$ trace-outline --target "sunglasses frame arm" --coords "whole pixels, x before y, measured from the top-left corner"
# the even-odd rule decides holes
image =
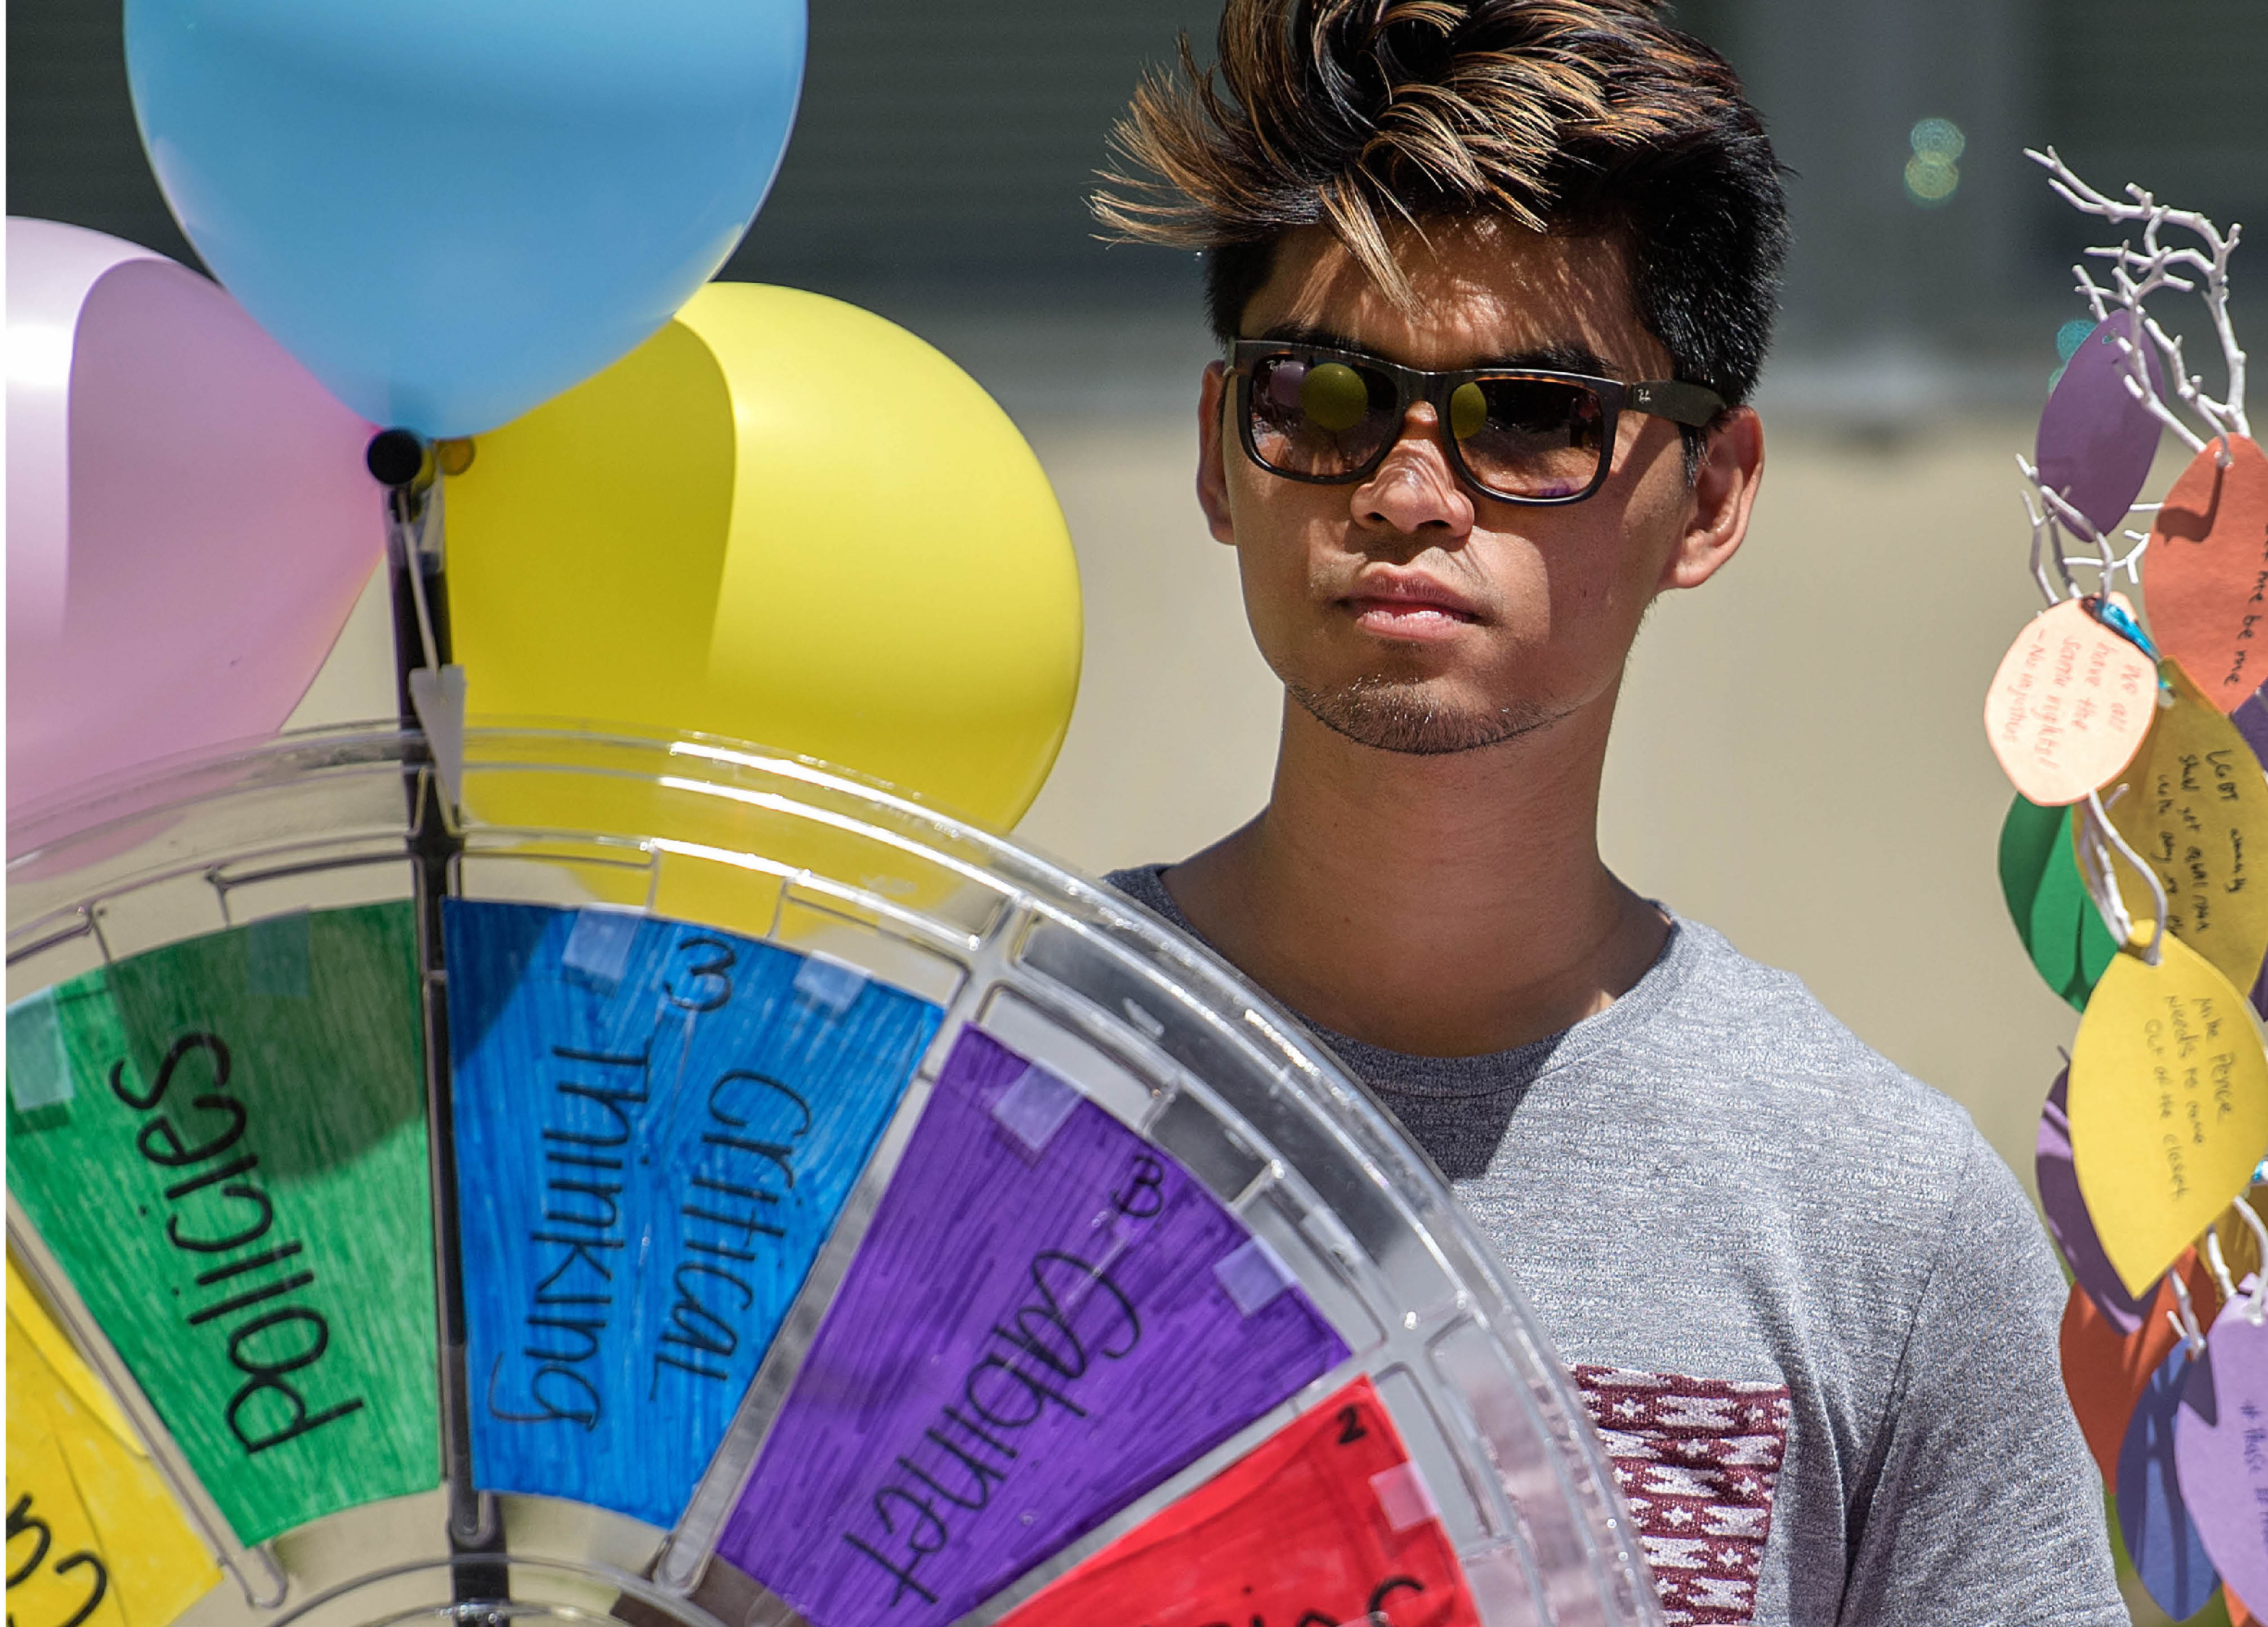
[[[1677,380],[1646,380],[1625,385],[1625,409],[1649,414],[1690,427],[1702,428],[1711,424],[1728,405],[1719,394],[1705,386]]]

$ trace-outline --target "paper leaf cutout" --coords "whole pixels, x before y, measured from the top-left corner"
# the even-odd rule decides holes
[[[2136,1572],[2154,1602],[2178,1622],[2205,1608],[2220,1579],[2200,1538],[2179,1476],[2176,1456],[2176,1419],[2191,1361],[2185,1346],[2178,1344],[2153,1372],[2136,1402],[2118,1457],[2116,1493],[2121,1532]]]
[[[2049,988],[2080,1011],[2117,947],[2084,887],[2068,833],[2072,815],[2069,807],[2043,807],[2019,796],[2013,800],[2000,833],[1999,867],[2004,898],[2021,939]]]
[[[2102,1316],[2122,1334],[2131,1334],[2141,1321],[2145,1307],[2140,1299],[2129,1293],[2105,1255],[2080,1193],[2072,1160],[2066,1102],[2068,1070],[2058,1074],[2043,1108],[2036,1142],[2036,1175],[2042,1209],[2055,1243],[2071,1270],[2077,1286],[2087,1293]]]
[[[2043,411],[2035,448],[2041,483],[2063,496],[2104,534],[2115,535],[2146,482],[2160,440],[2161,423],[2132,390],[2135,359],[2120,340],[2139,353],[2154,390],[2163,394],[2162,365],[2147,339],[2136,345],[2133,318],[2124,310],[2113,313],[2091,332],[2068,360]]]
[[[2220,467],[2220,441],[2210,442],[2175,482],[2155,519],[2144,558],[2151,632],[2163,653],[2179,661],[2216,709],[2231,713],[2268,681],[2268,456],[2250,438],[2230,438],[2231,467]]]
[[[2139,1294],[2247,1187],[2268,1143],[2268,1060],[2258,1016],[2225,976],[2179,939],[2169,938],[2155,968],[2136,953],[2121,953],[2096,985],[2074,1040],[2068,1084],[2070,1131],[2077,1180],[2105,1252],[2128,1291]]]
[[[2160,708],[2140,751],[2120,777],[2125,793],[2105,800],[2110,821],[2132,848],[2151,864],[2166,894],[2172,934],[2209,961],[2242,991],[2258,976],[2268,946],[2268,781],[2247,741],[2229,718],[2205,700],[2179,664],[2169,659],[2161,669],[2176,696],[2173,706]],[[2156,907],[2146,881],[2126,865],[2115,865],[2123,902],[2136,921],[2152,920]]]
[[[2044,610],[2025,628],[2005,655],[1992,681],[1984,712],[1991,747],[2011,782],[2025,798],[2045,807],[2075,802],[2119,775],[2139,747],[2151,723],[2157,692],[2155,666],[2137,646],[2101,623],[2080,601],[2068,600]]]
[[[2065,1386],[2086,1441],[2106,1483],[2115,1483],[2118,1457],[2137,1398],[2179,1337],[2169,1315],[2178,1304],[2172,1287],[2161,1280],[2138,1325],[2124,1331],[2105,1316],[2081,1288],[2073,1287],[2060,1327],[2059,1351]],[[2185,1253],[2176,1266],[2195,1302],[2210,1303],[2213,1283],[2206,1264],[2193,1253]]]
[[[1366,1376],[1336,1394],[1199,1490],[1182,1498],[1003,1618],[1002,1627],[1080,1627],[1107,1620],[1145,1623],[1148,1627],[1204,1627],[1211,1623],[1391,1622],[1394,1627],[1479,1627],[1456,1557],[1386,1410]]]
[[[937,1007],[838,966],[716,930],[624,912],[450,900],[445,906],[460,1210],[468,1329],[473,1466],[479,1488],[593,1502],[666,1528],[676,1521],[942,1017]]]
[[[431,1191],[413,917],[406,902],[282,917],[153,949],[57,986],[52,1006],[72,1086],[51,1106],[7,1115],[7,1182],[241,1541],[257,1543],[328,1513],[429,1489],[439,1480]]]
[[[1347,1348],[1263,1245],[1188,1171],[1062,1082],[973,1028],[962,1032],[722,1535],[718,1550],[819,1627],[940,1627],[1345,1359]]]
[[[2175,1454],[2181,1491],[2203,1546],[2227,1586],[2241,1594],[2268,1598],[2268,1327],[2250,1321],[2247,1293],[2224,1305],[2208,1336],[2207,1352],[2190,1363],[2174,1422]]]
[[[136,1442],[122,1432],[123,1418],[10,1262],[7,1270],[7,1494],[11,1505],[9,1611],[11,1621],[58,1623],[76,1620],[99,1587],[102,1598],[83,1619],[86,1627],[164,1627],[218,1582],[221,1575]],[[13,1541],[18,1531],[43,1528],[48,1535],[45,1554],[18,1582],[14,1570],[32,1558],[33,1541]],[[92,1564],[66,1564],[80,1552],[92,1556]]]

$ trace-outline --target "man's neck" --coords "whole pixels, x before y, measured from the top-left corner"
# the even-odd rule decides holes
[[[1407,1054],[1485,1055],[1549,1036],[1602,1010],[1638,982],[1663,948],[1668,920],[1619,882],[1599,859],[1594,825],[1612,693],[1555,722],[1488,748],[1429,757],[1388,753],[1346,740],[1288,701],[1271,802],[1254,821],[1167,873],[1167,887],[1190,922],[1235,965],[1308,1020],[1354,1038]]]

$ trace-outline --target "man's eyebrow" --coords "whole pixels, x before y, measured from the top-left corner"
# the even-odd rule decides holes
[[[1594,377],[1614,377],[1607,361],[1596,352],[1580,342],[1546,344],[1503,356],[1476,365],[1526,368],[1588,374]]]
[[[1366,354],[1370,354],[1346,335],[1311,323],[1292,321],[1276,324],[1256,337],[1265,342],[1303,345]]]
[[[1616,376],[1602,357],[1580,342],[1534,346],[1473,362],[1469,366],[1480,369],[1535,369],[1610,378]],[[1295,321],[1276,324],[1256,337],[1264,342],[1304,345],[1367,355],[1372,353],[1344,334],[1315,324]]]

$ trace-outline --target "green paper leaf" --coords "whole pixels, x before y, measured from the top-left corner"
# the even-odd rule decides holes
[[[2088,894],[2075,862],[2069,830],[2070,808],[2041,806],[2019,795],[2014,799],[2000,833],[1999,870],[2005,900],[2020,938],[2047,985],[2075,1009],[2083,1011],[2096,981],[2117,953],[2117,945]]]

